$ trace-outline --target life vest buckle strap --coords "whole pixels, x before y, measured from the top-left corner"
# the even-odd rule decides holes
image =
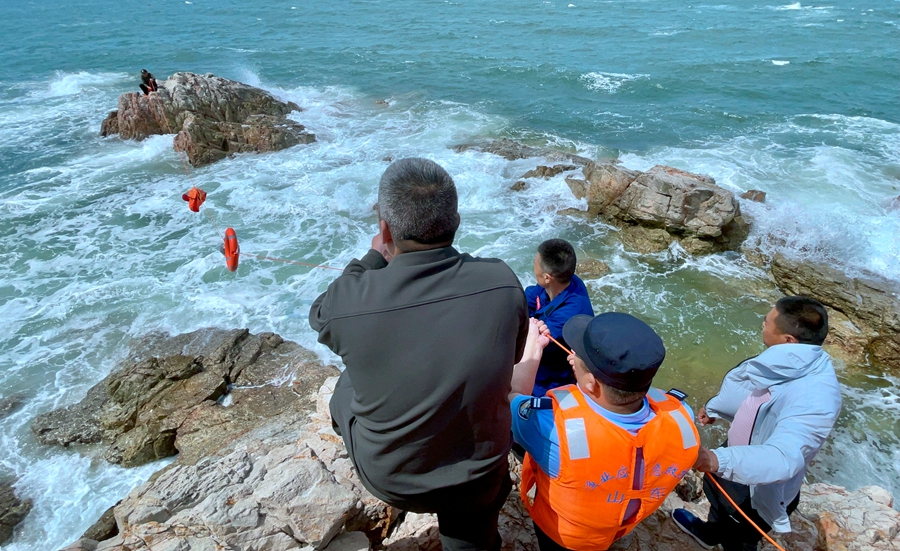
[[[677,399],[683,403],[688,396],[688,394],[674,387],[665,393]]]

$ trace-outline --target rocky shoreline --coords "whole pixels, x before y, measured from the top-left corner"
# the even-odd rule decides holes
[[[315,354],[273,333],[251,334],[247,329],[204,329],[176,336],[152,334],[136,342],[122,368],[93,387],[82,402],[37,416],[31,427],[36,439],[44,445],[69,446],[92,453],[99,449],[106,460],[129,468],[175,455],[176,459],[112,508],[68,550],[130,550],[174,551],[226,549],[259,551],[389,549],[399,551],[439,550],[435,517],[397,511],[368,494],[356,477],[340,439],[331,430],[327,406],[338,368],[322,364]],[[740,200],[710,177],[659,165],[643,172],[627,169],[613,160],[601,161],[504,139],[456,146],[457,153],[475,149],[511,160],[540,159],[550,163],[525,172],[510,189],[517,192],[550,178],[563,177],[576,198],[585,199],[586,211],[561,213],[597,219],[613,227],[626,248],[650,254],[676,246],[695,256],[733,250],[769,272],[772,293],[806,294],[828,306],[832,330],[826,345],[848,360],[900,369],[900,284],[871,274],[849,277],[837,268],[779,255],[769,257],[745,245],[752,222],[741,213]],[[173,145],[196,167],[236,153],[272,151],[316,140],[303,126],[285,117],[301,107],[279,101],[263,90],[210,75],[176,73],[151,96],[128,93],[119,97],[119,107],[103,122],[103,134],[132,139],[177,132]],[[794,533],[782,539],[786,548],[825,550],[900,549],[900,517],[888,492],[872,485],[853,492],[826,483],[804,486],[800,509],[792,518]],[[699,476],[690,475],[659,511],[612,549],[633,551],[691,549],[695,545],[670,522],[667,512],[682,506],[704,516],[708,507],[701,494]],[[537,551],[531,525],[514,489],[500,517],[505,550]],[[32,503],[15,497],[14,481],[0,481],[0,545],[29,512]],[[577,270],[587,279],[600,279],[610,272],[610,267],[597,259],[582,259]],[[17,406],[17,396],[0,403],[0,415]],[[759,193],[747,193],[746,200],[765,200]]]
[[[66,551],[147,551],[235,549],[260,551],[388,549],[394,551],[432,551],[440,548],[435,516],[399,512],[376,499],[360,485],[340,438],[331,429],[328,406],[338,370],[322,364],[308,351],[272,333],[253,335],[246,331],[206,329],[176,336],[152,335],[136,344],[123,368],[108,377],[90,392],[105,388],[105,400],[90,396],[77,405],[37,417],[32,429],[51,443],[94,441],[106,448],[106,458],[113,462],[178,453],[176,460],[130,494]],[[900,513],[891,509],[892,497],[884,489],[869,487],[853,492],[825,484],[805,485],[800,511],[792,517],[796,531],[782,540],[791,549],[896,549],[900,543]],[[701,496],[699,476],[691,474],[655,514],[612,549],[633,551],[691,549],[692,543],[667,517],[671,509],[683,506],[703,515],[709,506]],[[506,551],[537,551],[537,544],[515,488],[501,514],[501,531]],[[107,422],[123,410],[144,425],[150,410],[163,419],[151,430],[125,429],[130,423]],[[59,433],[53,420],[71,415],[78,410],[87,430]],[[187,388],[220,388],[208,380],[226,380],[227,392],[186,392]],[[172,447],[155,445],[167,430],[174,433],[163,438]],[[513,460],[512,476],[517,482],[519,466]],[[183,366],[200,366],[199,372]]]

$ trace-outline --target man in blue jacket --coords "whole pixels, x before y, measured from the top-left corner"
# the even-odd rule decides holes
[[[575,273],[577,259],[572,245],[563,239],[550,239],[540,244],[534,259],[534,269],[537,285],[531,286],[525,289],[529,317],[545,322],[550,335],[555,339],[565,344],[562,333],[563,327],[569,319],[577,315],[595,315],[585,285]],[[544,352],[536,377],[532,394],[537,397],[544,396],[547,390],[577,382],[567,359],[567,353],[553,343]]]
[[[755,524],[765,531],[791,532],[789,514],[797,507],[801,485],[808,466],[829,436],[841,410],[840,387],[829,355],[821,348],[828,331],[827,312],[822,304],[811,298],[794,296],[781,298],[764,318],[762,334],[766,350],[756,357],[746,360],[726,375],[719,393],[698,412],[697,419],[701,425],[714,423],[718,417],[730,421],[727,446],[712,450],[701,448],[695,469],[705,473],[704,490],[710,502],[709,521],[703,522],[684,509],[675,509],[672,514],[674,522],[706,549],[721,543],[726,551],[755,550],[762,537],[708,480],[713,476]]]

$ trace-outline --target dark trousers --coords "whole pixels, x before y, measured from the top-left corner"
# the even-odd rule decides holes
[[[364,486],[378,498],[399,509],[419,513],[436,513],[439,525],[440,538],[444,551],[499,551],[502,544],[498,529],[498,516],[512,488],[508,463],[504,460],[496,469],[478,478],[456,486],[436,489],[423,494],[413,495],[384,495],[388,493],[376,487],[362,475],[360,479]],[[355,419],[350,409],[353,392],[348,376],[342,375],[337,383],[330,405],[333,428],[344,440],[354,466],[358,463],[352,453],[352,429]]]
[[[755,551],[763,537],[728,501],[722,493],[708,478],[714,476],[708,472],[704,477],[703,490],[711,505],[708,520],[702,528],[701,537],[709,544],[720,543],[725,551]],[[716,480],[740,508],[756,525],[767,533],[771,530],[771,526],[762,519],[756,510],[752,508],[749,486],[729,481],[716,477]],[[786,508],[788,516],[798,507],[800,497],[799,493]]]
[[[540,529],[536,523],[532,522],[535,533],[538,543],[540,551],[572,551],[562,546],[556,542]]]

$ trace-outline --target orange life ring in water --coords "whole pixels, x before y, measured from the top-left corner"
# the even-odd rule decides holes
[[[225,232],[224,243],[224,253],[227,267],[231,272],[235,272],[238,269],[240,249],[234,228],[228,227]]]
[[[193,186],[189,191],[182,196],[183,200],[188,202],[189,209],[194,212],[199,212],[201,206],[206,199],[207,193],[201,189]]]

